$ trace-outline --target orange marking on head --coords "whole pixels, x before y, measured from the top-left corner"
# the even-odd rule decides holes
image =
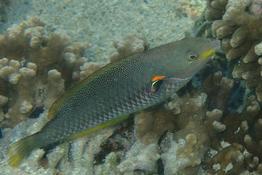
[[[158,76],[160,75],[152,77],[151,81],[157,81],[162,80],[167,77],[165,76]]]

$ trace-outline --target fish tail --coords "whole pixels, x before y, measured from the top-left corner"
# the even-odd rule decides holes
[[[32,150],[36,148],[40,147],[40,143],[38,140],[38,135],[37,133],[30,136],[24,138],[10,145],[8,152],[8,162],[11,166],[15,167],[19,166],[22,160],[26,157],[28,157]]]

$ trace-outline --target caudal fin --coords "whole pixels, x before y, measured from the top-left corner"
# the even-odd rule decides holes
[[[30,154],[32,150],[39,147],[39,142],[37,141],[38,135],[36,134],[29,136],[22,139],[10,145],[8,152],[8,162],[11,166],[15,167],[19,166],[22,160]]]

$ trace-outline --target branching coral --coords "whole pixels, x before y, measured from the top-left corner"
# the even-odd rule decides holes
[[[232,60],[239,59],[238,63],[235,64],[234,69],[232,74],[234,78],[239,78],[245,80],[249,88],[256,88],[257,97],[261,102],[261,89],[262,85],[260,81],[261,79],[261,68],[259,59],[260,55],[259,50],[258,52],[259,44],[262,39],[262,12],[262,0],[243,0],[239,1],[231,0],[208,0],[208,7],[206,11],[206,19],[213,21],[212,28],[213,35],[217,38],[221,40],[221,44],[224,51],[228,60]]]
[[[87,45],[82,43],[75,43],[71,42],[68,36],[62,33],[48,32],[44,24],[38,18],[30,18],[30,19],[12,27],[4,34],[0,36],[0,78],[1,83],[0,92],[2,101],[1,106],[1,126],[3,127],[14,126],[15,124],[29,116],[35,109],[40,107],[47,108],[51,105],[56,98],[64,92],[64,89],[75,81],[78,80],[83,71],[79,67],[87,61],[83,56],[83,52]]]
[[[224,13],[225,11],[225,7],[227,3],[228,0],[208,0],[207,3],[207,9],[205,11],[205,18],[208,20],[213,20],[220,19]]]
[[[113,45],[116,50],[108,57],[109,62],[113,62],[118,60],[123,59],[134,54],[142,52],[148,48],[148,43],[142,38],[135,35],[128,35],[128,36],[113,42]],[[75,76],[78,77],[80,76],[80,80],[84,79],[85,78],[96,70],[104,66],[107,63],[93,62],[87,62],[80,66],[80,75],[76,74]]]
[[[113,46],[115,47],[116,51],[117,52],[112,53],[112,54],[109,59],[112,62],[117,60],[122,59],[128,56],[130,56],[134,54],[142,52],[148,48],[149,47],[147,42],[146,42],[144,38],[139,37],[135,35],[128,35],[128,36],[120,40],[116,41],[114,41]]]
[[[150,111],[146,112],[142,112],[136,115],[135,118],[135,129],[137,138],[144,144],[157,143],[159,139],[165,131],[172,130],[174,130],[175,126],[174,117],[171,112],[165,111],[162,109],[158,110]]]
[[[248,98],[247,106],[242,114],[227,114],[222,116],[224,117],[219,120],[226,128],[221,132],[216,134],[216,137],[211,138],[211,144],[210,157],[206,161],[209,167],[208,172],[214,174],[212,173],[223,174],[239,174],[246,171],[261,173],[261,149],[258,148],[261,146],[261,117],[260,108],[254,96]]]
[[[212,30],[213,36],[221,40],[221,45],[227,59],[233,67],[232,78],[243,79],[247,86],[246,92],[243,98],[242,109],[236,113],[229,111],[229,106],[225,106],[226,108],[219,107],[219,101],[226,102],[229,100],[223,98],[213,99],[216,104],[214,105],[223,110],[223,114],[215,125],[222,130],[216,134],[216,137],[212,137],[211,142],[212,143],[210,153],[212,156],[207,160],[208,168],[208,172],[212,174],[254,174],[261,174],[261,158],[262,154],[260,149],[261,145],[261,115],[260,102],[262,101],[261,68],[261,50],[262,32],[261,28],[262,24],[262,18],[261,14],[262,8],[262,0],[243,0],[239,1],[229,0],[208,0],[208,5],[205,16],[207,20],[212,21]],[[206,83],[210,84],[207,78]],[[213,94],[208,93],[210,97]]]
[[[155,165],[159,156],[152,155],[152,159],[147,157],[154,151],[158,153],[157,145],[150,146],[138,144],[132,148],[126,157],[123,152],[130,148],[134,140],[125,138],[127,136],[117,136],[121,142],[121,147],[124,149],[117,152],[112,152],[107,155],[102,149],[107,146],[110,152],[114,150],[110,145],[105,145],[111,142],[106,140],[112,135],[114,129],[110,128],[99,133],[95,136],[91,138],[85,138],[77,140],[72,143],[66,143],[46,152],[42,149],[38,149],[32,152],[30,157],[24,161],[19,169],[14,169],[8,166],[6,160],[1,157],[1,169],[6,174],[13,174],[26,173],[30,174],[34,172],[40,174],[53,174],[57,173],[74,174],[84,173],[99,174],[106,174],[114,172],[118,175],[127,170],[131,172],[140,167],[148,167],[146,170],[152,172],[156,170]],[[84,61],[82,57],[75,55],[76,61],[81,60],[81,64],[71,64],[72,71],[66,74],[58,69],[48,69],[53,65],[44,65],[49,67],[39,70],[39,64],[30,62],[24,65],[17,60],[10,60],[6,58],[1,59],[5,65],[3,68],[10,67],[14,69],[14,73],[19,74],[17,82],[12,84],[10,77],[11,73],[0,79],[6,83],[2,84],[16,87],[21,83],[35,88],[35,81],[40,82],[42,86],[46,87],[48,91],[47,98],[40,102],[44,104],[47,109],[52,102],[53,98],[55,98],[64,91],[64,85],[68,80],[68,84],[72,83],[77,80],[85,78],[99,68],[105,65],[105,63],[88,62]],[[4,139],[0,141],[1,150],[0,155],[5,155],[6,148],[9,144],[22,137],[33,134],[41,129],[48,120],[47,115],[47,110],[44,111],[39,118],[27,120],[18,124],[11,132],[7,129],[4,129]],[[140,52],[144,50],[145,42],[141,39],[134,36],[129,36],[121,40],[115,42],[116,51],[111,58],[115,58],[114,55],[118,55],[120,59],[124,58],[129,55]],[[34,73],[33,78],[24,80],[21,69],[26,69],[27,72]],[[0,96],[0,106],[4,108],[10,97]],[[137,149],[141,149],[142,153],[145,150],[145,154],[138,156]],[[68,68],[66,64],[62,66],[66,67],[60,67],[54,64],[63,70]],[[73,45],[68,45],[65,49],[71,47],[69,50],[73,50]],[[72,58],[74,52],[65,54]],[[25,89],[17,88],[17,93]],[[62,65],[65,60],[63,57],[60,63]],[[27,98],[29,96],[23,96],[21,99]],[[130,167],[135,161],[136,165]],[[113,148],[117,139],[112,144]],[[142,43],[138,46],[134,43]],[[16,103],[21,105],[21,101]],[[125,144],[123,140],[128,140]],[[65,78],[69,75],[70,79]],[[6,114],[0,113],[5,117]],[[124,161],[120,164],[119,160]],[[31,49],[29,45],[27,49]],[[102,160],[96,160],[101,158],[102,156]],[[140,162],[144,162],[142,166]],[[26,24],[30,21],[25,21]],[[28,57],[29,61],[32,58]],[[43,79],[38,80],[39,77]]]
[[[222,45],[228,60],[234,64],[233,73],[229,70],[225,73],[221,70],[217,72],[208,70],[209,75],[200,75],[203,81],[196,87],[189,86],[182,91],[182,95],[177,96],[166,104],[155,109],[151,109],[135,115],[135,133],[137,140],[135,141],[128,136],[119,136],[121,131],[115,131],[116,135],[112,136],[112,130],[99,134],[88,142],[86,138],[67,144],[59,146],[49,152],[39,149],[32,153],[30,158],[24,161],[21,169],[11,173],[23,172],[23,169],[49,174],[60,173],[81,173],[102,174],[133,174],[137,173],[152,174],[162,173],[169,174],[240,174],[244,175],[249,173],[262,174],[262,153],[260,149],[262,142],[262,122],[260,104],[262,98],[261,71],[262,58],[261,29],[261,11],[260,0],[243,0],[239,1],[227,0],[209,0],[205,18],[212,22],[212,32],[215,37],[222,40]],[[95,70],[101,67],[106,63],[86,62],[83,57],[83,48],[82,44],[70,42],[69,38],[56,33],[47,34],[44,23],[36,19],[32,19],[10,29],[6,34],[0,36],[0,66],[1,81],[0,86],[0,117],[8,124],[11,120],[6,118],[11,114],[12,109],[22,117],[28,116],[35,107],[42,106],[49,107],[53,100],[75,81],[85,78]],[[148,46],[144,39],[133,36],[129,36],[123,40],[114,42],[115,51],[108,60],[115,61],[145,50]],[[234,78],[240,78],[245,80],[249,88],[256,88],[256,94],[245,88],[245,93],[241,94],[241,108],[231,111],[229,101],[235,99],[235,86],[239,83],[230,77],[225,77],[227,73],[232,73]],[[39,129],[46,122],[45,113],[37,120],[33,127]],[[22,129],[17,126],[21,137],[32,132],[32,128],[25,129],[27,125]],[[9,89],[20,97],[14,101],[14,95],[6,93]],[[17,139],[16,133],[10,133],[10,138]],[[6,174],[10,174],[10,168],[4,167]],[[35,92],[25,91],[30,88]],[[117,140],[121,140],[119,148]],[[1,145],[9,145],[9,141]],[[133,133],[131,128],[129,133]],[[109,136],[113,141],[109,141]]]
[[[91,62],[87,62],[83,56],[84,50],[88,45],[83,43],[73,43],[68,36],[60,32],[48,32],[44,23],[34,17],[17,25],[12,26],[6,33],[0,36],[0,109],[0,126],[8,127],[13,126],[22,120],[28,117],[33,112],[39,108],[44,108],[48,109],[55,99],[63,93],[66,88],[72,85],[75,81],[84,79],[93,72],[105,65],[105,63]],[[136,53],[141,52],[146,49],[147,45],[145,41],[133,35],[113,43],[117,51],[108,59],[112,61]]]
[[[203,118],[204,120],[205,115],[206,94],[197,92],[193,94],[188,94],[182,97],[178,97],[168,103],[165,110],[163,109],[155,111],[141,113],[136,116],[136,120],[135,124],[136,134],[139,140],[146,144],[157,144],[160,137],[167,131],[173,132],[176,130],[180,130],[174,133],[174,137],[166,137],[161,143],[161,158],[163,163],[165,174],[175,174],[179,172],[184,173],[191,171],[197,172],[198,166],[201,162],[201,158],[206,150],[207,136],[204,126],[205,125],[201,125]]]
[[[205,93],[197,92],[191,92],[181,97],[177,97],[165,105],[166,110],[162,108],[140,113],[135,116],[135,131],[138,141],[149,146],[143,146],[142,148],[152,147],[160,143],[160,151],[154,151],[155,156],[159,154],[159,160],[163,165],[164,173],[168,175],[180,173],[185,174],[194,172],[197,173],[208,144],[208,136],[205,125],[201,123],[205,119],[206,113],[206,104],[207,96]],[[156,173],[156,170],[151,168],[147,169],[147,166],[156,164],[157,158],[151,158],[151,163],[145,164],[145,160],[142,163],[142,158],[146,159],[144,153],[141,159],[129,158],[126,162],[130,161],[129,166],[136,165],[137,167],[141,166],[140,169],[147,173]],[[169,134],[165,135],[165,131],[169,131]],[[175,130],[176,132],[172,134]]]
[[[203,87],[208,96],[209,106],[212,108],[217,108],[223,111],[226,107],[228,100],[229,95],[234,84],[234,82],[233,80],[226,77],[223,77],[223,75],[221,71],[217,72],[215,72],[212,76],[212,74],[208,76],[204,82]],[[219,89],[219,91],[216,90]]]
[[[128,151],[126,155],[126,159],[118,165],[118,168],[121,173],[126,173],[124,172],[133,173],[136,171],[140,172],[139,171],[147,173],[155,173],[157,172],[156,165],[157,161],[159,158],[160,157],[159,152],[158,145],[154,144],[144,145],[140,143],[135,143],[129,151]]]
[[[113,129],[108,129],[101,132],[97,135],[90,138],[82,138],[77,140],[73,143],[65,143],[48,152],[42,149],[38,149],[33,151],[26,161],[23,161],[19,168],[12,168],[8,166],[6,161],[0,161],[1,173],[6,175],[10,174],[41,174],[52,175],[61,173],[66,174],[87,174],[91,172],[93,175],[95,171],[93,163],[95,156],[101,149],[100,145],[110,136],[112,135]],[[20,127],[16,127],[11,134],[11,138],[6,138],[0,141],[1,152],[5,150],[5,144],[9,145],[12,140],[16,140],[25,135],[18,136],[16,132],[24,132],[23,134],[29,135],[39,130],[47,121],[47,115],[44,113],[32,123],[33,122],[29,120],[19,123]]]
[[[237,113],[229,111],[228,101],[233,92],[235,80],[224,77],[221,72],[215,72],[207,77],[204,81],[202,90],[206,93],[194,90],[180,97],[177,97],[166,105],[167,111],[162,109],[154,111],[141,113],[136,116],[135,128],[138,139],[145,143],[156,143],[166,130],[175,133],[170,135],[165,136],[163,141],[161,141],[161,158],[164,168],[166,174],[175,174],[179,172],[183,174],[196,174],[200,173],[213,174],[237,174],[249,172],[257,173],[261,173],[261,150],[257,148],[261,143],[261,112],[259,104],[255,96],[250,96],[246,94],[244,105],[242,110]]]
[[[222,132],[216,134],[218,137],[212,137],[211,144],[212,142],[211,148],[216,149],[209,152],[216,152],[214,157],[210,158],[208,161],[209,167],[208,172],[212,174],[248,174],[252,172],[254,174],[261,174],[261,150],[258,148],[261,143],[260,125],[261,111],[259,103],[262,99],[261,90],[261,67],[260,65],[262,33],[261,27],[262,23],[262,18],[261,14],[262,4],[262,0],[243,0],[239,1],[229,0],[208,0],[208,5],[205,16],[207,20],[212,21],[212,32],[215,37],[221,40],[221,45],[225,53],[227,59],[233,67],[232,77],[245,80],[247,87],[246,92],[243,98],[242,110],[238,111],[240,113],[233,113],[228,111],[229,106],[226,106],[225,110],[219,121],[220,122],[219,126],[223,128]],[[248,95],[251,89],[255,89],[256,96]],[[229,100],[220,98],[222,99],[213,99],[216,103],[221,100],[226,102]]]

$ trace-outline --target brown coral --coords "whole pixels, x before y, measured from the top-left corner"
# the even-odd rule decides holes
[[[120,59],[125,58],[134,54],[142,52],[145,50],[147,50],[149,46],[147,42],[146,42],[144,38],[139,37],[135,35],[128,35],[124,38],[113,42],[113,45],[117,51],[112,54],[109,59],[112,62]]]
[[[234,80],[224,77],[221,72],[215,72],[207,77],[204,81],[203,86],[204,92],[194,90],[183,95],[170,102],[166,105],[167,111],[160,109],[142,113],[137,115],[135,124],[136,136],[144,143],[156,143],[166,130],[173,132],[175,137],[170,141],[171,146],[166,152],[167,146],[161,146],[164,152],[161,156],[165,167],[165,171],[171,174],[178,171],[188,175],[193,172],[197,175],[200,165],[204,168],[206,173],[223,175],[230,174],[237,174],[250,172],[261,173],[261,160],[262,152],[258,147],[262,144],[261,125],[262,127],[261,110],[259,104],[255,96],[247,96],[244,105],[243,110],[238,113],[228,111],[228,101],[232,91]],[[179,147],[181,139],[185,140],[183,147]],[[194,138],[191,143],[186,138]],[[181,162],[178,166],[175,162]],[[172,166],[167,163],[173,162]],[[186,159],[191,156],[190,161]],[[209,111],[208,108],[214,108]],[[176,144],[172,144],[175,140]],[[210,151],[206,152],[207,148]]]
[[[210,0],[208,1],[207,2],[207,9],[205,11],[205,16],[207,20],[213,20],[220,19],[224,13],[225,11],[225,5],[226,5],[228,0]]]
[[[206,12],[206,19],[212,21],[213,21],[212,28],[213,35],[217,38],[221,40],[221,44],[224,51],[225,51],[226,57],[229,61],[239,59],[238,63],[235,64],[234,69],[232,74],[234,78],[239,78],[245,80],[248,88],[255,88],[257,94],[258,100],[262,101],[261,100],[261,89],[262,85],[260,81],[261,79],[261,71],[259,57],[260,57],[259,52],[255,51],[258,46],[255,46],[262,41],[262,18],[261,14],[262,8],[262,0],[243,0],[239,1],[229,0],[208,0],[208,6]],[[217,10],[222,9],[224,10]]]
[[[259,102],[262,102],[261,66],[262,44],[262,18],[261,14],[262,8],[262,0],[243,0],[239,1],[229,0],[208,0],[208,6],[205,15],[206,19],[212,22],[212,30],[213,36],[221,40],[221,45],[227,59],[233,66],[232,77],[244,80],[247,86],[246,92],[253,92],[257,96],[245,94],[243,100],[243,104],[244,108],[238,113],[234,113],[227,111],[227,107],[222,109],[226,110],[219,120],[220,124],[218,126],[223,128],[222,132],[218,132],[216,137],[212,137],[211,144],[211,152],[216,152],[207,162],[208,167],[207,172],[214,174],[250,174],[251,172],[255,174],[261,174],[261,159],[262,153],[260,148],[261,146],[261,111]],[[227,102],[227,99],[221,98],[213,99],[218,106],[220,101]],[[206,80],[207,85],[212,85]],[[208,91],[212,92],[212,89]]]
[[[170,142],[177,142],[167,151],[163,150],[162,159],[164,161],[165,171],[171,174],[178,171],[187,174],[197,173],[201,164],[206,173],[215,174],[243,174],[252,172],[257,174],[261,173],[261,152],[257,147],[261,142],[261,112],[258,100],[262,99],[261,95],[258,91],[262,92],[258,85],[259,81],[251,78],[257,77],[260,79],[260,66],[258,63],[262,64],[261,52],[262,53],[261,44],[258,44],[261,39],[261,31],[257,28],[261,23],[261,18],[255,13],[251,12],[243,12],[243,8],[238,8],[242,16],[237,23],[227,22],[229,17],[223,17],[233,12],[229,12],[234,3],[226,0],[214,0],[208,2],[208,11],[206,11],[206,17],[210,20],[217,20],[213,24],[213,32],[215,36],[222,40],[222,45],[229,60],[235,59],[239,58],[241,63],[234,65],[233,78],[243,78],[247,83],[248,87],[256,87],[257,92],[256,96],[250,96],[246,93],[243,98],[243,103],[238,113],[229,111],[228,103],[232,94],[232,90],[237,83],[232,78],[224,77],[221,71],[217,72],[208,76],[204,81],[202,90],[204,92],[194,90],[183,96],[177,98],[166,105],[168,110],[160,109],[144,112],[136,115],[135,122],[135,129],[137,138],[145,144],[157,143],[161,137],[167,130],[175,133],[175,138]],[[243,28],[248,23],[245,18],[249,19],[251,24],[256,24],[252,36],[244,36],[247,30],[251,30],[250,26]],[[167,163],[175,160],[185,164],[176,165],[174,162],[171,167]],[[177,148],[179,144],[179,139],[185,140],[185,144],[181,148]],[[238,66],[241,66],[241,72],[236,71]],[[204,157],[208,147],[210,151]],[[191,161],[185,159],[191,156]],[[228,25],[224,25],[218,26],[219,23]],[[198,160],[202,157],[204,161]],[[250,4],[250,9],[254,2]],[[196,138],[194,139],[185,139],[187,138]],[[202,148],[198,145],[204,145]],[[163,149],[167,148],[164,145]]]
[[[166,105],[166,109],[158,109],[150,110],[150,112],[144,112],[136,115],[135,124],[136,135],[139,140],[146,144],[156,144],[160,138],[162,153],[161,157],[164,164],[165,174],[175,174],[178,172],[182,172],[187,175],[190,172],[197,172],[200,163],[208,144],[208,134],[205,127],[202,123],[205,117],[206,111],[206,93],[197,92],[188,93],[181,97],[177,97]],[[161,142],[161,137],[166,131],[175,132],[174,137],[169,138],[168,134]]]
[[[234,82],[233,80],[223,76],[221,71],[217,72],[208,76],[204,82],[203,87],[209,98],[208,99],[209,103],[212,108],[217,108],[223,111],[225,110],[229,95],[234,84]],[[219,91],[216,90],[219,89]]]
[[[260,148],[261,146],[261,137],[262,139],[261,130],[261,115],[260,108],[254,96],[250,96],[247,101],[246,107],[243,113],[240,114],[234,113],[225,114],[219,121],[224,124],[226,128],[223,132],[216,134],[216,137],[212,137],[211,140],[212,145],[211,145],[210,155],[209,159],[208,156],[206,162],[209,168],[207,171],[212,174],[216,173],[220,175],[229,174],[239,174],[247,171],[261,173],[261,159],[262,153]],[[211,153],[214,152],[214,154]]]
[[[17,25],[15,25],[8,29],[6,33],[0,36],[0,78],[1,83],[0,92],[2,99],[9,99],[1,104],[1,116],[2,118],[1,127],[7,127],[12,126],[29,116],[35,108],[42,107],[47,108],[52,104],[54,100],[64,92],[65,86],[67,87],[75,81],[80,79],[80,65],[84,64],[86,60],[83,56],[83,52],[87,45],[82,43],[75,43],[71,42],[68,36],[64,34],[56,32],[48,32],[45,27],[45,24],[37,18],[33,17]]]

